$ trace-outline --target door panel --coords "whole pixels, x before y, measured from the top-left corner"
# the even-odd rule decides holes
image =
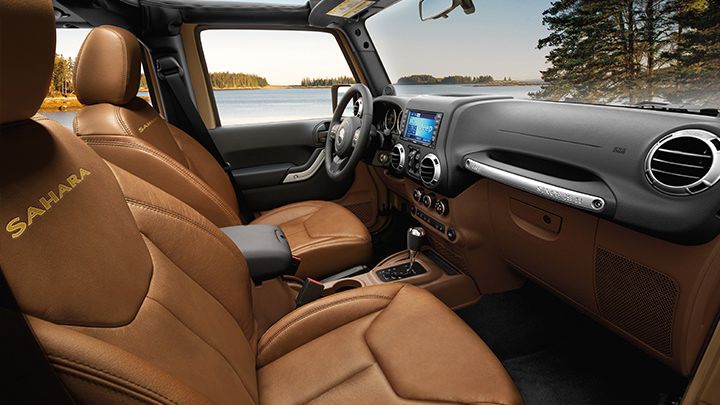
[[[337,200],[346,195],[355,180],[352,176],[345,181],[335,182],[328,177],[321,157],[324,153],[324,138],[327,134],[328,120],[307,120],[258,124],[250,124],[212,129],[211,134],[218,148],[225,158],[230,163],[234,177],[243,191],[248,204],[253,210],[264,211],[293,202],[317,199],[324,200]]]

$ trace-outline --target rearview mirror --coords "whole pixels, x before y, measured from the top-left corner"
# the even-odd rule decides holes
[[[461,5],[466,15],[474,13],[475,8],[472,0],[419,0],[419,13],[421,21],[432,20],[442,18],[447,18],[449,13],[459,6]]]

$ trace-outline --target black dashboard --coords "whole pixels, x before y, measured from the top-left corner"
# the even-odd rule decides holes
[[[375,99],[376,126],[383,139],[380,150],[386,157],[380,164],[391,168],[394,175],[405,177],[446,197],[455,197],[480,178],[487,178],[590,213],[658,237],[680,244],[701,244],[720,234],[720,190],[716,184],[720,177],[720,121],[715,117],[620,107],[521,100],[499,96],[422,96],[412,97],[382,96]]]

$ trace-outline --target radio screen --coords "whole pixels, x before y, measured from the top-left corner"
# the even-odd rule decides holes
[[[409,111],[407,117],[407,121],[403,138],[407,140],[427,146],[431,146],[435,143],[440,124],[442,117],[442,113],[437,113],[414,111]]]

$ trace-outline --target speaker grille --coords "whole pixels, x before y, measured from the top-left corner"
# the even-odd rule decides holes
[[[597,249],[595,266],[596,270],[596,293],[600,315],[625,331],[668,357],[672,356],[672,339],[673,323],[679,290],[675,281],[671,278],[654,270],[604,249]]]

